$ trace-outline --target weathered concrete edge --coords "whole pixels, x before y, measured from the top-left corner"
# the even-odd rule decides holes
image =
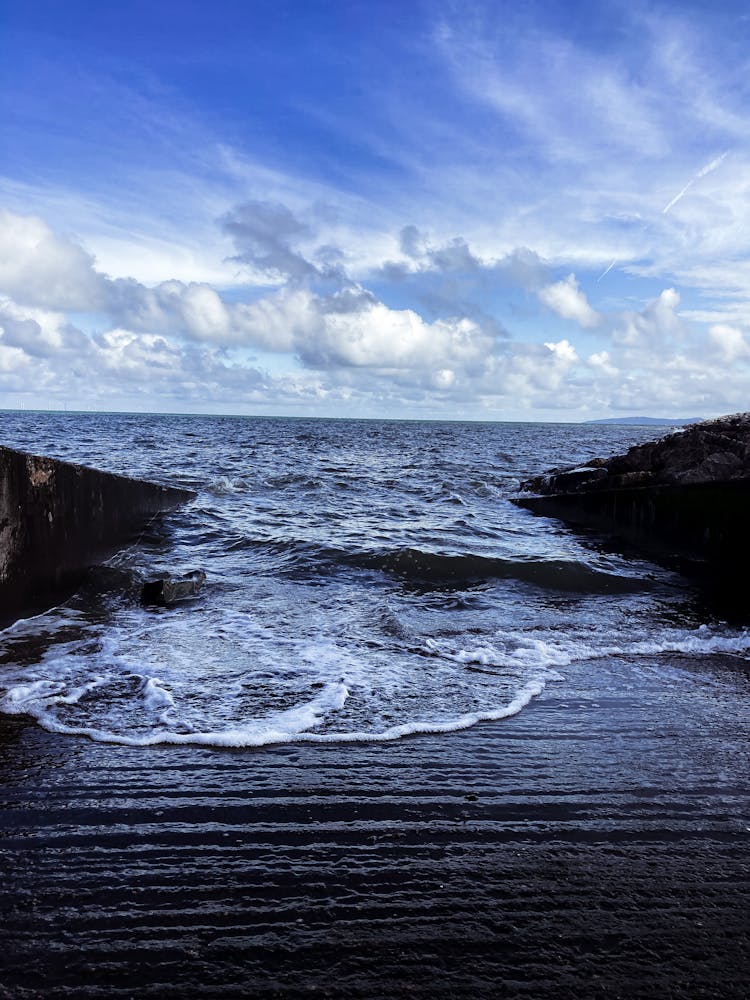
[[[37,610],[58,600],[78,584],[89,567],[110,557],[136,535],[154,515],[184,504],[195,496],[193,492],[139,480],[0,446],[0,627],[7,625],[25,611]]]
[[[721,482],[634,487],[585,492],[515,497],[512,502],[539,515],[548,516],[625,540],[655,558],[685,560],[719,570],[747,569],[747,561],[750,554],[750,479]]]

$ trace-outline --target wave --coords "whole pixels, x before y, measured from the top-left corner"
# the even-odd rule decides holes
[[[438,583],[476,582],[492,579],[513,579],[547,589],[599,594],[632,592],[642,590],[648,583],[639,578],[618,575],[598,570],[581,561],[532,559],[520,560],[469,553],[442,554],[411,548],[403,548],[377,553],[367,553],[344,556],[343,561],[366,568],[378,569],[398,577],[419,582]]]
[[[531,668],[548,671],[547,679],[554,679],[549,671],[572,664],[608,658],[626,658],[657,657],[674,654],[700,658],[713,655],[734,656],[744,660],[750,657],[750,630],[713,630],[705,624],[691,630],[675,628],[665,629],[649,638],[637,638],[630,636],[621,642],[604,640],[597,642],[585,634],[569,634],[567,638],[551,640],[511,632],[499,634],[490,642],[467,646],[457,645],[451,639],[431,638],[426,640],[424,647],[425,652],[466,666]]]
[[[285,490],[294,487],[298,487],[309,490],[316,490],[320,488],[322,481],[318,478],[305,473],[285,473],[278,475],[268,476],[262,481],[267,488],[273,490]]]
[[[247,491],[249,487],[245,480],[238,478],[233,478],[226,476],[220,476],[212,480],[204,487],[206,491],[216,496],[228,496]]]
[[[60,618],[61,633],[41,657],[6,665],[0,696],[0,712],[31,716],[47,731],[126,746],[187,745],[236,748],[288,743],[344,743],[387,742],[418,734],[445,734],[518,714],[550,684],[564,680],[559,671],[580,664],[624,659],[638,670],[638,660],[661,673],[662,683],[696,683],[705,686],[705,657],[729,655],[747,661],[750,650],[750,632],[722,627],[621,629],[600,633],[583,626],[567,630],[510,628],[476,631],[420,633],[403,625],[386,604],[382,613],[391,619],[386,634],[372,632],[366,645],[351,638],[294,636],[280,642],[273,629],[246,612],[216,610],[197,632],[192,622],[163,618],[144,633],[142,611],[123,610],[114,625],[76,632],[77,619]],[[10,631],[11,646],[39,634],[39,622],[26,622]],[[685,671],[668,658],[676,654],[690,658]],[[208,675],[203,667],[207,650],[214,658]],[[691,679],[687,673],[700,666],[700,676]]]
[[[261,485],[269,490],[286,490],[292,488],[300,488],[304,490],[317,490],[321,484],[321,480],[311,475],[300,473],[286,473],[268,476],[261,480]],[[201,485],[206,492],[219,497],[229,496],[248,492],[251,488],[251,483],[245,478],[220,475]]]
[[[549,590],[594,594],[623,594],[639,592],[652,586],[652,580],[609,572],[595,568],[581,560],[545,559],[516,559],[472,553],[441,553],[409,547],[375,550],[350,550],[324,546],[293,538],[255,538],[240,535],[227,543],[227,551],[246,550],[277,558],[281,569],[313,571],[323,574],[342,567],[378,571],[408,582],[437,587],[471,585],[491,580],[515,580]]]
[[[314,732],[308,731],[320,724],[325,715],[342,707],[350,693],[343,683],[329,686],[320,697],[282,713],[275,718],[216,730],[182,732],[158,730],[142,734],[117,733],[96,727],[70,725],[60,721],[49,704],[66,705],[74,704],[101,684],[101,678],[66,695],[53,685],[40,682],[10,691],[2,707],[7,714],[29,714],[47,731],[67,735],[85,737],[97,742],[136,747],[167,745],[186,745],[222,748],[250,748],[292,743],[376,743],[391,742],[413,735],[452,733],[470,728],[481,722],[499,721],[517,714],[544,690],[544,680],[540,678],[527,682],[509,703],[494,709],[466,713],[448,720],[418,720],[401,723],[379,731]],[[172,698],[157,679],[149,679],[141,687],[147,703],[158,692],[157,709],[170,706],[157,716],[162,725],[173,706]],[[40,708],[40,695],[45,706]]]

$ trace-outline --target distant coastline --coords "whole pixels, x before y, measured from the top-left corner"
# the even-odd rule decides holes
[[[633,425],[668,426],[683,426],[700,422],[703,418],[699,417],[685,418],[673,418],[675,419],[656,417],[636,416],[607,418],[584,421],[585,424],[608,425],[612,424]]]

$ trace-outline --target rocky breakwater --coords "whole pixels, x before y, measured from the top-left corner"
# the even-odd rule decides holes
[[[81,466],[0,447],[0,626],[5,625],[26,611],[47,606],[78,585],[89,567],[109,557],[130,540],[157,513],[175,508],[194,497],[192,492],[103,472]]]
[[[707,569],[746,573],[750,551],[750,412],[697,423],[655,441],[632,447],[626,454],[590,461],[583,466],[556,469],[521,483],[521,491],[534,495],[517,497],[514,502],[531,511],[611,535],[635,545],[649,555],[678,563],[681,568]]]

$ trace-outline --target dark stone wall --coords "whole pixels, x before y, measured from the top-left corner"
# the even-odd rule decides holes
[[[538,514],[557,518],[572,524],[586,527],[626,540],[652,556],[701,562],[717,569],[745,571],[750,553],[750,480],[728,482],[683,484],[615,489],[577,493],[519,497],[513,502]]]
[[[127,542],[158,512],[175,508],[193,497],[191,492],[157,485],[0,447],[0,625],[7,624],[24,611],[45,607],[78,584],[90,566],[109,557]]]

